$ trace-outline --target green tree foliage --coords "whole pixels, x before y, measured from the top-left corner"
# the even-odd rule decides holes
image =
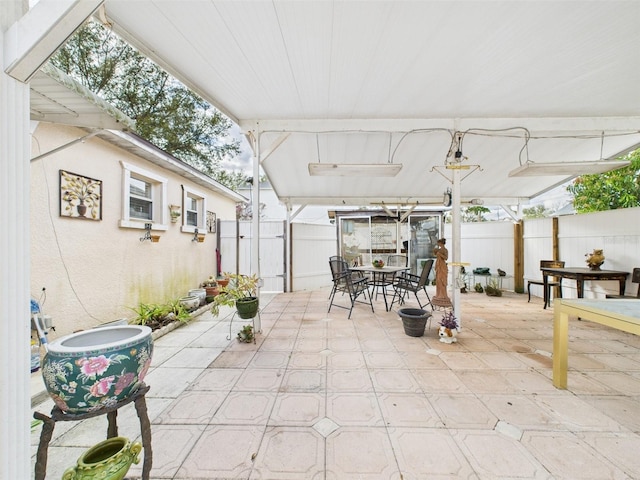
[[[631,164],[624,168],[601,174],[584,175],[577,178],[566,188],[574,197],[574,207],[577,213],[583,213],[640,206],[640,150],[636,150],[628,155],[626,159],[630,160]]]
[[[532,207],[527,208],[523,208],[523,218],[543,218],[547,216],[549,212],[544,205],[540,204]]]
[[[470,206],[462,209],[461,218],[463,222],[483,222],[487,221],[485,214],[490,212],[489,208],[482,206]]]
[[[239,142],[227,135],[232,122],[222,114],[120,38],[96,22],[90,22],[77,31],[56,54],[50,61],[57,67],[136,121],[136,133],[163,150],[202,171],[230,188],[235,188],[246,180],[242,173],[227,172],[222,167],[223,160],[239,154]]]

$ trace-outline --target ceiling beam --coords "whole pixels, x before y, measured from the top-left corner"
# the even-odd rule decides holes
[[[19,20],[11,26],[5,35],[4,55],[5,61],[3,67],[6,73],[21,82],[27,82],[31,77],[75,31],[105,0],[40,0]]]
[[[316,133],[327,132],[406,132],[432,129],[464,132],[475,129],[501,130],[520,127],[531,132],[552,132],[557,136],[564,132],[600,134],[604,132],[640,132],[640,116],[629,116],[627,117],[552,117],[530,118],[466,118],[462,119],[450,118],[428,119],[267,119],[240,121],[240,128],[249,129],[259,124],[260,132],[303,132]],[[524,131],[520,134],[515,129],[512,135],[523,137]]]

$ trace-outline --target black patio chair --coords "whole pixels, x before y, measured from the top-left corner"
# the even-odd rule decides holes
[[[407,293],[413,293],[421,309],[426,305],[430,305],[433,311],[433,305],[426,288],[429,281],[429,275],[433,266],[434,259],[429,259],[425,261],[420,277],[409,273],[403,272],[398,275],[394,284],[394,295],[390,308],[392,308],[397,298],[399,304],[403,304]],[[422,291],[427,295],[427,302],[423,305],[417,294]]]
[[[547,291],[543,292],[544,305],[542,309],[546,309],[549,304],[550,306],[550,297],[551,287],[557,287],[558,297],[562,299],[562,279],[551,276],[548,280]],[[565,264],[565,261],[547,260],[540,260],[540,268],[564,268]],[[531,296],[531,285],[537,285],[544,286],[544,281],[532,279],[527,281],[528,302],[530,302]]]
[[[328,312],[330,312],[332,306],[349,309],[349,319],[356,302],[370,305],[373,313],[374,311],[368,280],[364,277],[353,276],[355,272],[351,272],[346,261],[338,259],[330,259],[329,263],[331,269],[333,280],[333,286],[330,295]],[[348,296],[349,300],[349,306],[346,306],[334,303],[335,297],[338,292]],[[363,295],[365,299],[358,299]]]

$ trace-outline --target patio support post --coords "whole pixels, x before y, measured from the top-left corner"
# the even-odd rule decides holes
[[[461,170],[458,168],[453,168],[452,171],[452,229],[452,261],[453,265],[451,266],[452,274],[452,299],[453,309],[458,321],[459,327],[463,327],[461,317],[462,312],[460,299],[460,288],[457,287],[457,280],[460,267],[461,257],[461,199],[460,191],[461,183]]]
[[[252,227],[251,250],[251,274],[255,273],[260,279],[260,252],[259,248],[260,244],[260,156],[260,141],[256,141],[254,146],[253,167],[252,200]],[[261,331],[261,322],[260,315],[257,315],[254,320],[254,327],[257,333]],[[260,291],[262,282],[259,282],[257,289],[257,296],[260,297]],[[259,139],[260,132],[257,132],[256,139]]]
[[[3,67],[0,72],[0,196],[3,206],[0,212],[0,419],[0,479],[31,479],[30,444],[30,322],[29,294],[30,286],[30,231],[29,226],[30,204],[30,140],[29,136],[30,114],[29,85],[15,79],[5,73],[5,45],[7,41],[7,27],[22,14],[22,2],[0,2],[0,63]]]

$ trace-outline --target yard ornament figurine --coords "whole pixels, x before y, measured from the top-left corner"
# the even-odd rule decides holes
[[[440,342],[449,344],[457,342],[456,336],[459,329],[459,325],[455,316],[453,312],[449,311],[443,315],[443,317],[440,322],[439,333],[438,331]]]
[[[603,254],[603,249],[594,249],[591,254],[588,253],[584,255],[587,257],[586,262],[591,270],[600,270],[600,266],[604,263],[605,257]]]

